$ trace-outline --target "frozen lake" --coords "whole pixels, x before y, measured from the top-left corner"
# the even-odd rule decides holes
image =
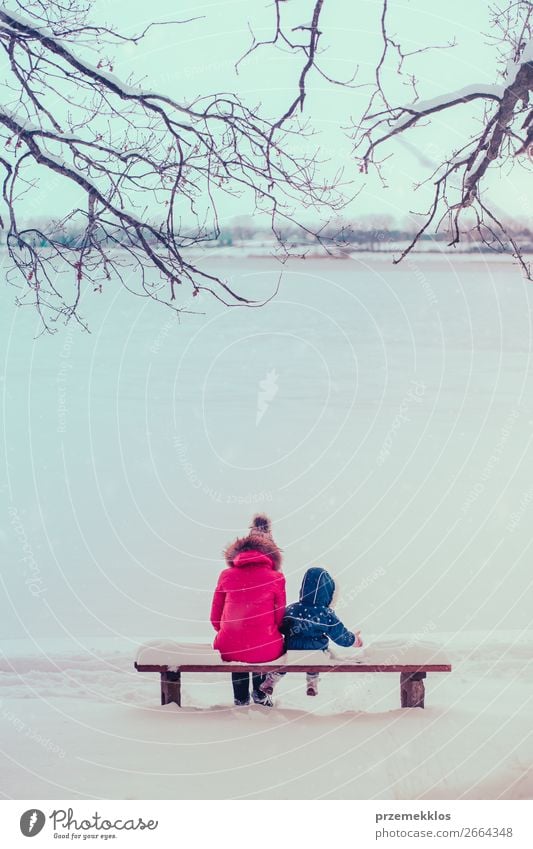
[[[225,309],[201,298],[187,303],[207,313],[174,321],[169,311],[110,286],[103,295],[88,294],[82,312],[90,320],[91,336],[72,327],[35,339],[39,326],[32,312],[13,307],[14,289],[2,288],[3,450],[1,543],[3,591],[0,639],[56,639],[77,647],[89,638],[210,636],[208,610],[225,542],[246,529],[251,513],[263,508],[272,515],[276,538],[284,550],[289,599],[296,595],[302,572],[309,565],[325,565],[342,584],[339,613],[349,626],[376,634],[529,628],[532,621],[533,399],[531,369],[533,288],[508,261],[418,255],[400,267],[368,254],[353,259],[293,261],[286,267],[279,296],[263,309]],[[205,261],[248,295],[266,296],[275,286],[280,268],[273,260],[217,257]]]

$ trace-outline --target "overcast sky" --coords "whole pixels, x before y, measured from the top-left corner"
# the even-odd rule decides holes
[[[141,45],[113,48],[115,73],[126,79],[131,74],[145,78],[145,86],[169,92],[178,99],[220,90],[237,91],[251,103],[261,103],[265,112],[278,117],[294,97],[302,59],[265,47],[243,63],[238,76],[233,65],[250,44],[250,26],[259,38],[268,38],[273,33],[273,5],[265,0],[199,3],[172,0],[95,0],[93,19],[107,22],[130,34],[152,22],[200,16],[200,20],[181,25],[169,25],[154,29]],[[356,190],[364,183],[365,189],[347,210],[350,216],[386,212],[402,220],[410,209],[423,210],[429,201],[425,188],[413,194],[413,185],[431,172],[431,165],[460,145],[474,127],[473,116],[479,116],[481,107],[468,104],[447,113],[440,113],[431,129],[414,130],[387,148],[394,155],[386,167],[387,189],[374,177],[360,175],[354,162],[348,129],[352,119],[362,112],[368,95],[368,88],[346,89],[333,86],[315,73],[309,77],[305,113],[320,132],[319,140],[324,154],[332,160],[332,167],[344,166]],[[475,82],[490,83],[497,82],[497,56],[484,34],[490,31],[487,0],[447,0],[446,4],[420,0],[391,0],[390,32],[398,37],[405,50],[416,50],[431,44],[443,45],[456,38],[457,46],[448,50],[438,50],[419,55],[410,67],[417,75],[422,100]],[[380,52],[379,21],[382,0],[325,0],[321,24],[324,71],[331,76],[348,79],[358,69],[356,83],[362,85],[371,81]],[[496,172],[491,180],[491,192],[498,208],[519,218],[528,218],[528,204],[523,168],[519,167]],[[292,24],[309,22],[312,0],[289,0],[282,8]],[[411,101],[411,90],[391,68],[385,75],[394,101],[402,103]],[[224,218],[250,211],[245,204],[226,200],[221,211]]]

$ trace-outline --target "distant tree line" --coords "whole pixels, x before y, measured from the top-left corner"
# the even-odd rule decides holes
[[[416,231],[416,225],[407,220],[400,224],[390,215],[370,215],[353,220],[335,219],[322,229],[320,234],[323,248],[338,252],[347,251],[393,252],[400,246],[409,242]],[[264,245],[268,246],[274,243],[270,228],[251,216],[241,216],[219,226],[218,232],[206,233],[201,245],[205,249]],[[38,221],[33,229],[33,247],[40,248],[59,244],[74,249],[83,243],[84,231],[64,222],[48,222]],[[316,247],[315,233],[318,228],[312,226],[305,230],[298,226],[286,225],[279,235],[283,242],[295,248]],[[533,228],[517,221],[506,221],[506,230],[520,241],[525,252],[533,252]],[[477,227],[464,234],[462,251],[478,250],[494,252],[493,248],[489,247]],[[422,249],[427,251],[432,243],[436,243],[436,250],[442,251],[449,242],[449,232],[426,232],[419,237]],[[120,233],[103,232],[94,234],[94,238],[106,246],[120,247]],[[498,253],[512,252],[510,244],[499,248]]]

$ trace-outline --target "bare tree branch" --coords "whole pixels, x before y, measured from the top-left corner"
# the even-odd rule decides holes
[[[491,39],[495,45],[500,65],[501,80],[493,85],[476,84],[424,101],[419,101],[414,76],[408,75],[414,93],[413,102],[402,106],[393,105],[384,83],[383,72],[392,48],[398,58],[397,73],[403,75],[405,60],[425,50],[406,52],[388,32],[389,1],[383,0],[380,22],[383,46],[375,70],[375,85],[365,111],[354,127],[353,136],[360,169],[364,173],[374,166],[380,174],[384,161],[377,158],[377,153],[395,138],[418,126],[427,124],[436,113],[453,111],[467,104],[482,104],[484,112],[472,114],[481,119],[481,129],[465,141],[460,150],[453,150],[421,184],[431,181],[434,187],[433,198],[412,241],[399,257],[399,261],[413,249],[430,225],[447,223],[452,245],[459,242],[463,233],[472,231],[467,219],[463,225],[463,214],[465,210],[474,215],[475,229],[483,243],[496,250],[509,250],[513,252],[527,277],[531,279],[531,268],[523,257],[518,244],[484,195],[489,169],[508,163],[529,150],[533,142],[533,111],[530,106],[530,94],[533,89],[533,3],[521,1],[491,6]]]
[[[77,0],[29,0],[23,4],[14,0],[10,9],[0,5],[0,53],[6,57],[8,75],[4,105],[0,107],[0,142],[3,146],[2,224],[7,230],[7,246],[14,269],[9,278],[20,290],[19,303],[35,305],[49,331],[57,320],[82,320],[77,312],[86,286],[98,291],[113,277],[137,279],[136,291],[181,312],[184,286],[194,297],[206,292],[229,306],[257,304],[220,277],[209,273],[190,257],[189,249],[219,237],[218,206],[223,195],[241,196],[270,218],[272,229],[283,251],[288,251],[280,234],[284,222],[296,223],[297,209],[340,209],[345,202],[333,181],[318,180],[318,152],[303,156],[291,153],[291,140],[297,141],[305,129],[294,121],[296,108],[304,103],[306,74],[315,61],[321,0],[317,1],[309,35],[307,68],[301,72],[297,102],[276,122],[232,93],[221,92],[187,101],[119,79],[113,72],[112,63],[101,55],[102,45],[123,39],[138,43],[157,22],[135,36],[125,36],[89,20],[90,4]],[[25,205],[40,172],[54,174],[63,184],[72,186],[79,202],[52,228],[29,227],[23,223]],[[89,62],[86,49],[101,58]],[[71,284],[58,283],[65,280],[65,268]]]

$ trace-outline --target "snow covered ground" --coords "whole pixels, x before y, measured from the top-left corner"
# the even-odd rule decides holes
[[[262,310],[232,309],[185,298],[185,306],[207,312],[173,321],[166,311],[111,286],[101,297],[89,293],[83,308],[93,332],[89,337],[71,328],[35,339],[39,328],[31,311],[13,308],[13,289],[1,289],[3,424],[1,512],[0,722],[6,764],[3,794],[18,798],[228,796],[431,798],[450,796],[532,798],[531,678],[533,601],[531,559],[533,394],[531,367],[533,290],[507,262],[418,255],[394,269],[385,258],[366,255],[341,261],[311,260],[288,263],[278,298]],[[455,673],[428,678],[426,711],[400,712],[397,676],[323,677],[321,696],[314,701],[303,696],[303,682],[291,675],[281,684],[276,711],[232,709],[227,680],[185,680],[185,711],[159,706],[157,676],[135,674],[132,663],[139,642],[157,638],[207,640],[210,596],[221,565],[220,551],[259,508],[269,511],[284,555],[289,597],[294,599],[305,566],[325,565],[341,583],[340,617],[378,639],[428,639],[448,645]],[[246,292],[262,297],[274,290],[280,269],[272,260],[211,256],[205,261]]]
[[[61,652],[57,645],[43,643],[41,655],[24,654],[25,646],[10,645],[10,657],[0,660],[3,794],[11,798],[380,798],[395,799],[492,798],[531,799],[533,795],[533,737],[531,733],[533,633],[503,632],[491,634],[435,635],[455,663],[453,674],[429,674],[426,684],[427,709],[400,710],[398,674],[322,675],[319,698],[306,698],[303,675],[290,675],[279,685],[275,708],[231,708],[231,687],[227,675],[184,675],[184,707],[159,706],[159,676],[132,670],[132,648],[109,648],[95,642],[85,651]]]

